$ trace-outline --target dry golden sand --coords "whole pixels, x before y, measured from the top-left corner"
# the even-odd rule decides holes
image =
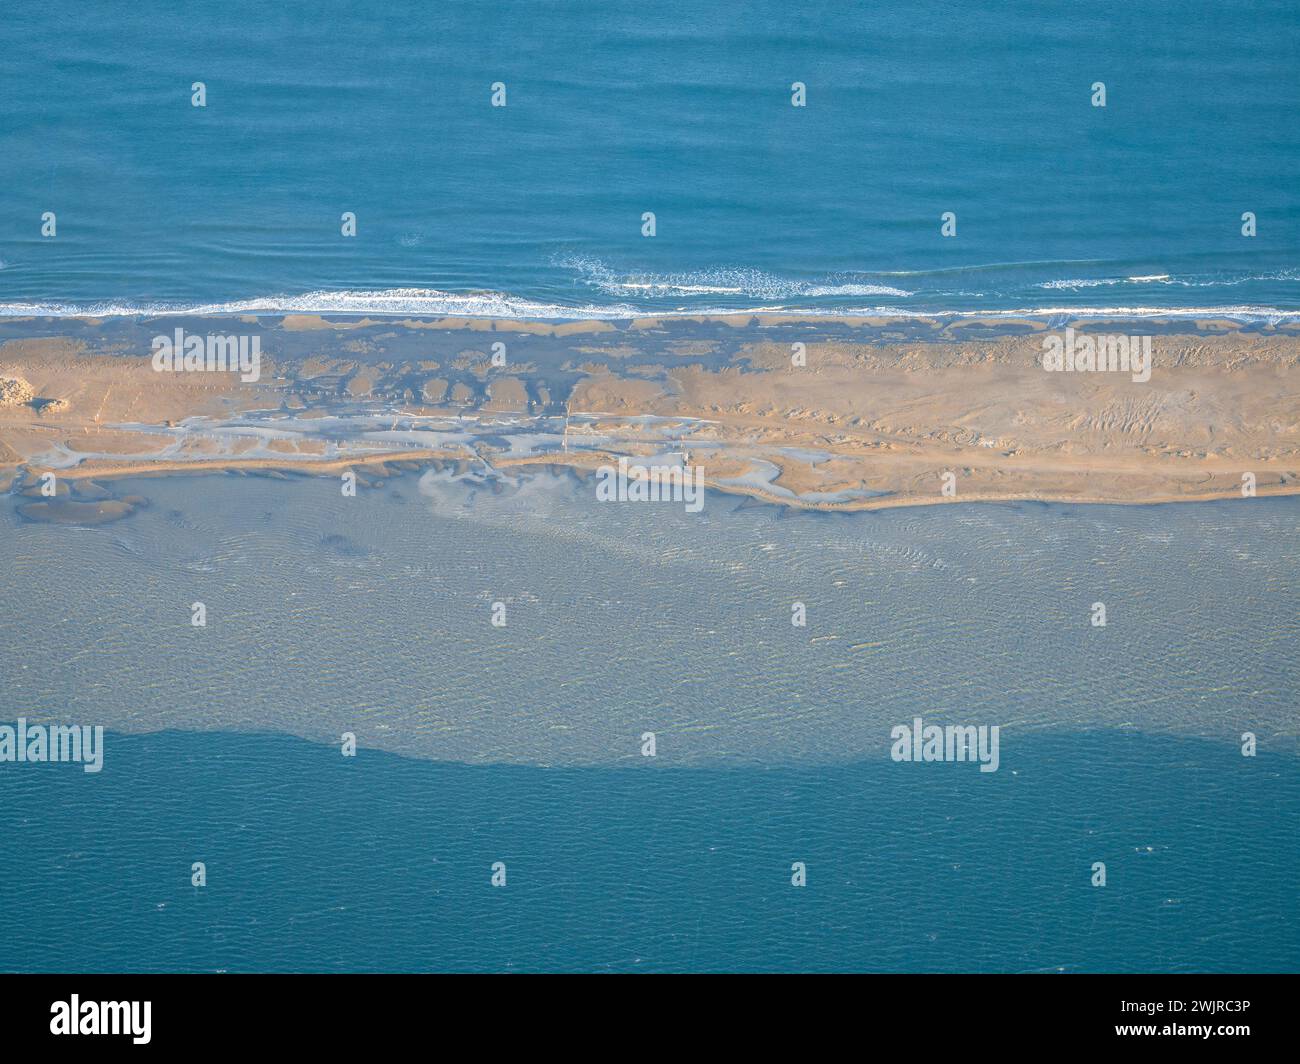
[[[807,343],[807,366],[792,366],[790,343],[765,342],[757,329],[721,369],[641,351],[634,326],[621,334],[611,363],[592,359],[593,322],[566,327],[466,320],[462,327],[573,337],[573,364],[585,368],[568,401],[569,412],[605,415],[598,428],[631,442],[621,453],[655,453],[653,440],[639,448],[634,414],[703,419],[688,445],[709,483],[744,475],[760,460],[781,468],[775,485],[798,494],[865,489],[888,496],[820,506],[847,510],[956,501],[1025,499],[1125,503],[1240,497],[1243,473],[1253,473],[1260,496],[1300,492],[1300,340],[1290,335],[1157,335],[1152,378],[1142,384],[1121,373],[1047,373],[1040,367],[1041,336],[934,343]],[[23,465],[36,474],[53,447],[107,453],[61,474],[76,477],[233,467],[334,470],[390,457],[447,457],[446,452],[405,450],[327,461],[314,459],[320,441],[277,445],[293,459],[231,457],[192,443],[184,463],[138,457],[158,450],[158,438],[108,426],[129,423],[162,425],[195,415],[221,417],[244,410],[302,404],[267,359],[258,384],[241,384],[231,375],[155,373],[147,357],[91,354],[70,339],[12,340],[0,346],[0,376],[22,377],[40,399],[63,399],[68,406],[39,413],[31,404],[0,409],[0,487]],[[299,380],[341,380],[352,397],[365,398],[385,364],[303,359],[295,367]],[[526,366],[489,380],[484,413],[529,410]],[[439,363],[426,359],[405,365],[422,373],[424,410],[473,401],[467,389],[434,375]],[[613,455],[572,453],[496,459],[498,466],[548,462],[587,468]],[[299,316],[281,323],[290,331],[342,327]],[[790,498],[759,487],[720,486],[788,504]],[[830,456],[817,463],[781,452],[796,447]],[[955,500],[939,492],[945,471],[956,475]],[[430,323],[369,322],[392,332]],[[372,336],[363,347],[381,350],[384,341]],[[942,327],[950,337],[963,323]]]

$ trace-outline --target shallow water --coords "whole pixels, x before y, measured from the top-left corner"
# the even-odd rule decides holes
[[[564,765],[637,762],[640,734],[654,730],[665,762],[844,762],[885,756],[890,728],[919,714],[937,721],[1003,727],[1004,760],[1027,729],[1122,727],[1235,742],[1248,729],[1295,754],[1298,720],[1296,544],[1300,501],[1292,498],[1165,506],[951,505],[840,515],[788,511],[709,491],[700,514],[675,504],[597,503],[594,481],[542,471],[506,479],[432,471],[402,474],[346,499],[336,478],[174,477],[126,479],[114,489],[148,497],[150,506],[102,529],[25,523],[7,503],[0,587],[0,637],[11,705],[31,717],[66,715],[124,730],[184,728],[282,731],[323,742],[353,730],[363,745],[438,760]],[[190,626],[192,603],[206,604],[207,628]],[[1106,604],[1107,626],[1091,625],[1095,602]],[[794,603],[805,604],[807,627],[791,625]],[[504,604],[505,626],[491,624],[496,602]]]
[[[344,499],[334,478],[158,477],[112,483],[151,502],[111,527],[79,528],[23,522],[11,496],[0,511],[0,667],[4,718],[108,725],[100,773],[71,764],[0,764],[0,798],[11,826],[0,854],[0,898],[14,914],[0,943],[0,970],[774,970],[1073,971],[1294,970],[1300,953],[1294,884],[1300,875],[1295,556],[1300,499],[1152,506],[949,505],[848,515],[795,513],[711,492],[698,515],[670,505],[597,504],[590,482],[545,472],[497,482],[440,471],[410,472]],[[999,767],[890,760],[890,729],[914,718],[1001,728]],[[1241,732],[1258,734],[1258,756],[1241,756]],[[358,756],[341,757],[342,732],[358,735]],[[808,627],[790,625],[792,602],[806,604]],[[1109,609],[1104,629],[1088,623],[1096,600]],[[194,601],[206,603],[207,627],[190,626]],[[506,888],[489,885],[495,861],[506,863]],[[193,862],[205,863],[207,886],[189,885]],[[794,862],[805,863],[807,887],[790,885]],[[506,603],[506,627],[491,626],[493,603]],[[1096,861],[1106,864],[1106,887],[1090,886]],[[645,731],[655,732],[656,756],[641,756]]]

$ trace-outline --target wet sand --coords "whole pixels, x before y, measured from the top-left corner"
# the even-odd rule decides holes
[[[1300,492],[1300,341],[1289,328],[1242,328],[1229,321],[1095,322],[1086,331],[1153,335],[1153,367],[1148,382],[1120,372],[1050,373],[1042,368],[1043,335],[1061,331],[1041,321],[818,319],[741,316],[574,323],[358,319],[339,321],[301,316],[138,320],[38,319],[0,324],[0,377],[23,382],[11,392],[34,399],[0,407],[0,488],[31,484],[47,471],[74,480],[177,471],[276,470],[332,474],[393,459],[480,461],[505,472],[541,462],[587,471],[625,455],[649,460],[668,451],[703,468],[706,486],[790,506],[844,510],[988,500],[1137,503],[1242,498],[1245,475],[1259,496]],[[263,354],[260,381],[246,384],[230,373],[154,371],[149,340],[179,324],[191,333],[257,334]]]

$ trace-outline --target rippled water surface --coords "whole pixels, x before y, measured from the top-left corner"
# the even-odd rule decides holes
[[[328,19],[312,3],[233,0],[220,4],[10,3],[0,24],[0,119],[6,146],[0,161],[0,313],[28,315],[34,307],[121,312],[162,307],[590,317],[656,311],[775,307],[842,312],[889,308],[903,313],[1040,308],[1232,308],[1237,314],[1300,312],[1300,216],[1294,180],[1300,155],[1300,18],[1291,2],[1043,3],[1036,0],[796,5],[770,0],[729,5],[690,0],[477,4],[404,0],[333,5]],[[56,213],[57,238],[41,236],[43,213]],[[356,237],[340,235],[344,211],[356,215]],[[944,212],[956,215],[956,237],[940,235]],[[206,107],[190,106],[194,83],[206,86]],[[1257,216],[1256,236],[1242,236],[1243,212]],[[791,106],[794,83],[805,86],[806,107]],[[506,87],[506,107],[491,106],[494,84]],[[641,235],[646,212],[657,218],[654,238]],[[1092,106],[1098,82],[1106,84],[1106,107]]]
[[[892,971],[1295,970],[1300,954],[1294,885],[1300,875],[1294,499],[1149,507],[943,506],[835,516],[793,514],[710,492],[700,515],[669,506],[596,504],[590,484],[540,471],[512,482],[412,471],[345,499],[332,478],[148,477],[113,485],[151,500],[127,519],[95,528],[28,523],[5,500],[0,576],[0,664],[5,716],[107,724],[102,772],[65,765],[0,765],[0,796],[10,828],[0,852],[0,903],[21,914],[0,942],[0,968],[24,970],[885,970]],[[1000,767],[891,761],[888,729],[913,717],[1001,727]],[[341,732],[358,735],[358,756],[340,757]],[[1258,757],[1241,756],[1241,732],[1258,734]],[[192,862],[206,863],[207,887],[190,886]],[[1095,601],[1107,604],[1106,628],[1088,623]],[[488,885],[495,861],[507,866],[505,889]],[[193,602],[207,605],[207,627],[190,626]],[[792,603],[805,603],[808,627],[790,625]],[[640,756],[644,732],[656,732],[657,756]],[[790,885],[795,861],[807,868],[807,887]],[[1107,865],[1107,886],[1090,885],[1096,861]]]
[[[1295,748],[1297,729],[1297,500],[1286,499],[1140,507],[1017,504],[923,507],[847,515],[792,513],[710,491],[700,514],[669,504],[597,503],[593,482],[542,472],[496,482],[431,470],[404,474],[347,499],[334,478],[178,477],[130,480],[114,489],[146,495],[151,504],[124,521],[92,529],[25,523],[7,502],[0,618],[9,697],[31,717],[69,714],[131,731],[163,728],[273,730],[327,742],[353,730],[363,745],[439,760],[565,765],[637,762],[641,732],[654,731],[666,762],[841,762],[885,754],[891,725],[921,716],[1004,728],[1005,758],[1027,729],[1120,727],[1232,741],[1248,729]],[[207,628],[190,626],[192,603],[205,603]],[[807,627],[791,625],[794,603],[805,605]],[[1096,602],[1106,605],[1106,627],[1091,624]],[[494,603],[503,603],[505,626],[492,625]]]

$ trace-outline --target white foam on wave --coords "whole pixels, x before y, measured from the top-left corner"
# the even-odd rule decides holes
[[[80,303],[36,302],[0,302],[0,316],[105,317],[176,315],[216,316],[221,315],[336,314],[390,316],[515,318],[522,319],[576,319],[636,316],[644,312],[630,305],[572,306],[545,303],[494,292],[453,293],[432,289],[407,289],[318,291],[296,295],[270,296],[214,303],[157,302],[135,303],[111,301]]]
[[[1211,278],[1180,278],[1165,274],[1139,275],[1123,277],[1062,279],[1039,283],[1035,287],[1044,290],[1074,290],[1130,284],[1157,284],[1187,288],[1232,287],[1255,282],[1282,281],[1300,281],[1300,270],[1286,269],[1263,274],[1250,274],[1233,277]]]
[[[626,274],[615,270],[599,260],[580,256],[568,256],[553,260],[557,267],[574,271],[583,283],[610,294],[643,293],[660,296],[712,294],[745,296],[766,301],[812,297],[871,296],[909,297],[915,293],[894,286],[857,280],[849,276],[835,276],[813,281],[784,277],[753,268],[726,267],[665,274],[644,273]]]
[[[807,297],[871,296],[875,295],[894,296],[909,296],[913,293],[887,286],[866,284],[840,284],[836,285],[812,285],[802,290],[799,294]]]
[[[694,305],[663,308],[625,303],[565,305],[526,299],[495,292],[451,293],[430,289],[392,289],[371,291],[322,291],[293,296],[272,296],[218,303],[32,302],[0,302],[0,317],[149,318],[163,316],[207,316],[311,314],[346,317],[472,318],[543,321],[626,320],[643,317],[661,318],[784,315],[813,318],[864,317],[929,320],[964,318],[1075,318],[1222,317],[1246,321],[1275,323],[1300,319],[1300,311],[1255,305],[1159,306],[1063,306],[995,308],[924,309],[881,304],[821,306],[777,302],[746,306]],[[856,286],[834,286],[833,295],[859,295]],[[875,291],[863,290],[860,294],[875,295]]]
[[[1273,307],[1249,305],[1182,307],[1156,306],[1065,306],[927,311],[893,307],[862,308],[838,310],[817,316],[869,316],[908,319],[950,319],[961,318],[984,319],[992,318],[1077,320],[1082,318],[1127,319],[1152,318],[1199,318],[1220,317],[1244,322],[1277,323],[1300,320],[1300,310],[1285,310]]]

